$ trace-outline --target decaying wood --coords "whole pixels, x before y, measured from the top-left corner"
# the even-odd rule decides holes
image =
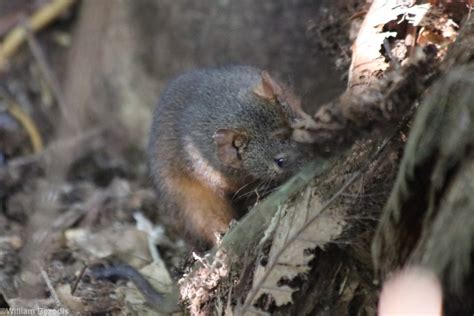
[[[393,8],[403,1],[395,0],[385,1],[387,0],[374,0],[361,27],[356,40],[352,47],[353,52],[351,65],[349,70],[348,89],[352,91],[356,94],[366,90],[368,86],[380,80],[380,78],[388,68],[389,64],[381,53],[381,46],[388,35],[382,31],[383,25],[392,18],[388,18],[393,14]]]
[[[349,74],[348,89],[340,98],[320,108],[313,118],[306,118],[294,126],[294,139],[300,142],[311,143],[321,152],[331,152],[352,143],[364,133],[372,132],[374,129],[398,122],[406,114],[410,107],[432,83],[437,76],[438,68],[437,61],[444,48],[434,49],[440,42],[435,40],[436,45],[427,41],[428,36],[418,32],[428,27],[431,20],[437,21],[441,28],[454,23],[438,22],[446,18],[446,14],[433,5],[411,1],[383,1],[374,1],[360,31],[353,50],[353,60]],[[390,60],[391,52],[382,53],[383,48],[390,48],[387,42],[390,37],[405,37],[403,42],[407,52],[399,56],[400,60]],[[467,16],[469,7],[467,2],[460,2],[461,9],[457,8],[452,14]],[[406,24],[405,29],[390,31],[383,29],[389,26],[396,30],[392,25],[402,24]],[[447,46],[455,37],[452,32],[446,34],[443,44]],[[414,47],[414,39],[407,39],[418,36],[420,47]],[[396,67],[402,62],[406,67]]]
[[[433,56],[427,56],[422,53],[419,59],[400,70],[387,75],[386,79],[376,84],[363,94],[354,95],[349,90],[334,102],[323,106],[312,118],[294,124],[293,138],[299,142],[313,144],[317,151],[323,153],[331,152],[347,146],[362,135],[367,134],[378,127],[397,124],[408,113],[410,109],[420,97],[422,93],[432,82],[436,75],[436,71]]]
[[[472,62],[474,58],[474,52],[472,48],[474,44],[474,22],[471,18],[465,25],[457,41],[453,46],[441,67],[443,74],[436,86],[431,90],[431,95],[422,106],[424,118],[421,113],[418,119],[419,123],[415,122],[413,133],[421,142],[423,134],[432,135],[428,140],[434,141],[439,136],[439,130],[444,129],[447,133],[451,129],[456,130],[457,120],[452,121],[449,126],[442,126],[450,122],[442,123],[442,116],[446,114],[449,109],[456,106],[465,107],[468,111],[473,100],[469,98],[471,80]],[[389,227],[383,228],[384,225],[388,225],[391,220],[399,218],[402,210],[400,203],[408,200],[408,195],[413,193],[408,188],[410,174],[414,172],[416,164],[423,165],[421,161],[428,166],[428,157],[436,144],[427,145],[422,156],[417,153],[419,144],[415,144],[413,139],[413,145],[407,144],[405,163],[402,163],[401,169],[406,168],[407,175],[401,173],[394,189],[394,194],[388,206],[393,205],[393,215],[386,211],[385,216],[382,220],[382,225],[379,229],[379,235],[376,247],[378,251],[377,257],[385,262],[386,268],[381,269],[387,272],[393,269],[406,259],[411,250],[403,250],[394,244],[403,240],[396,237]],[[461,135],[456,135],[453,147],[462,140]],[[429,108],[448,107],[446,111],[439,109],[439,113]],[[388,253],[396,254],[398,259],[389,259]],[[384,247],[394,248],[397,251],[382,251]],[[381,234],[387,234],[390,240],[382,241],[386,239]],[[461,149],[456,155],[462,155],[465,151]],[[469,120],[464,128],[471,128]],[[413,247],[415,245],[404,243],[404,246]],[[449,96],[449,105],[444,104]],[[409,159],[413,160],[408,168]],[[432,111],[428,121],[427,115]],[[460,142],[461,147],[466,145]],[[464,87],[459,90],[459,86]],[[462,117],[457,117],[460,121]],[[426,176],[427,181],[430,176]],[[448,152],[444,154],[452,154]],[[385,247],[382,243],[386,243]]]
[[[474,230],[473,210],[474,208],[472,179],[474,167],[472,156],[472,150],[474,143],[474,66],[473,59],[474,23],[471,18],[465,25],[457,41],[449,52],[442,66],[443,74],[432,88],[417,113],[393,191],[383,213],[374,242],[374,258],[383,278],[392,271],[408,265],[421,265],[435,272],[443,285],[446,308],[453,314],[471,313],[474,308],[469,297],[472,293],[474,242],[471,235]]]

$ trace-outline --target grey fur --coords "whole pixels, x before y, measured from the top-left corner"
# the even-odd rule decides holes
[[[184,174],[190,174],[193,164],[193,159],[186,147],[186,143],[190,141],[207,163],[226,177],[234,179],[256,179],[264,181],[281,181],[293,173],[301,164],[299,152],[289,139],[275,139],[272,135],[276,130],[289,127],[291,116],[289,110],[277,102],[262,101],[251,90],[261,82],[261,70],[246,66],[228,66],[220,68],[197,70],[181,75],[169,84],[162,93],[155,111],[149,144],[149,162],[151,172],[160,201],[163,214],[170,216],[180,216],[172,213],[179,212],[171,194],[164,187],[163,179],[168,176],[167,170],[178,170]],[[241,169],[232,168],[221,163],[216,154],[216,146],[213,139],[215,132],[223,127],[243,130],[249,135],[249,141],[241,156],[243,165]],[[286,157],[286,166],[277,172],[274,163],[276,157]]]

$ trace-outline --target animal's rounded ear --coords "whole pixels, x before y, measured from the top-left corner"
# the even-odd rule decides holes
[[[280,128],[276,130],[271,133],[271,137],[275,139],[282,140],[286,140],[290,138],[291,136],[292,131],[290,127],[288,125],[287,129],[286,127]]]
[[[277,82],[277,81],[273,79],[267,71],[262,71],[261,76],[261,82],[257,86],[252,89],[253,93],[260,98],[267,101],[277,100],[283,105],[288,108],[295,116],[300,118],[304,118],[306,113],[302,109],[301,104],[301,100],[286,86]]]
[[[217,130],[213,136],[213,138],[217,148],[217,157],[224,165],[236,168],[242,168],[242,160],[241,155],[243,151],[244,151],[248,141],[248,137],[246,133],[234,129],[228,128],[223,128]]]
[[[279,96],[283,94],[283,90],[281,86],[273,79],[267,71],[261,71],[261,82],[257,86],[253,88],[253,93],[259,97],[265,100],[276,100]]]

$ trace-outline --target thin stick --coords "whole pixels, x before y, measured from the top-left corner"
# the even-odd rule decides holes
[[[43,151],[44,147],[44,143],[38,128],[32,118],[24,111],[20,105],[11,99],[7,99],[8,104],[7,110],[21,125],[27,133],[30,139],[33,149],[33,153],[37,154]]]
[[[54,73],[50,64],[48,61],[43,49],[29,26],[26,20],[22,23],[24,28],[28,45],[33,56],[39,67],[41,73],[45,80],[48,84],[54,96],[59,107],[61,113],[63,117],[69,126],[78,128],[77,127],[76,121],[71,121],[70,117],[67,114],[67,103],[64,94],[63,94],[58,80]]]
[[[87,263],[86,265],[85,263],[81,270],[74,284],[72,289],[71,290],[71,294],[72,296],[75,292],[77,288],[79,283],[83,276],[85,272],[88,267]]]
[[[44,269],[42,268],[40,264],[38,264],[42,277],[44,280],[53,298],[58,306],[63,307],[64,307],[59,298],[52,284],[48,275]]]
[[[29,18],[27,22],[33,33],[42,29],[53,21],[71,6],[76,0],[54,0],[49,3],[38,10]],[[26,33],[24,27],[20,25],[11,30],[5,37],[3,41],[0,45],[0,72],[4,71],[8,64],[8,60],[26,40]]]
[[[23,156],[10,160],[6,166],[1,166],[0,169],[4,168],[7,169],[13,169],[17,168],[37,162],[41,159],[45,157],[56,149],[60,148],[64,150],[77,146],[82,143],[88,140],[101,134],[107,127],[101,126],[103,127],[94,128],[75,136],[61,139],[49,144],[43,151],[35,154]]]

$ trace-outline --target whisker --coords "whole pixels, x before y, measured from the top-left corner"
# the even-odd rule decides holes
[[[276,190],[280,188],[281,186],[282,185],[273,187],[274,182],[271,180],[265,180],[257,185],[255,189],[251,191],[245,192],[244,193],[237,196],[238,192],[242,191],[242,188],[237,191],[233,196],[232,199],[236,201],[244,198],[248,199],[254,193],[257,197],[257,202],[263,197]]]
[[[259,189],[259,194],[260,192],[263,196],[265,193],[263,192],[266,192],[270,185],[270,182],[269,181],[265,181],[261,187]]]
[[[233,200],[237,200],[241,199],[254,193],[255,193],[255,191],[259,189],[259,187],[264,183],[259,183],[261,184],[258,184],[256,188],[254,189],[256,190],[250,190],[252,191],[245,192],[242,194],[236,197],[235,198],[235,199],[233,197]]]
[[[279,186],[278,186],[270,188],[263,193],[262,195],[266,195],[271,193],[279,189],[280,187],[281,189],[281,185]]]
[[[255,192],[257,196],[257,202],[259,202],[260,198],[265,196],[267,193],[267,192],[271,190],[270,188],[272,184],[272,182],[271,180],[267,180],[262,183],[261,187],[258,187],[255,191]]]
[[[259,203],[260,199],[260,195],[257,189],[254,191],[256,195],[256,199],[255,204]]]
[[[240,187],[233,195],[231,199],[234,200],[234,199],[238,194],[240,192],[244,189],[250,185],[255,183],[256,182],[260,180],[256,179],[254,180],[249,182]]]

